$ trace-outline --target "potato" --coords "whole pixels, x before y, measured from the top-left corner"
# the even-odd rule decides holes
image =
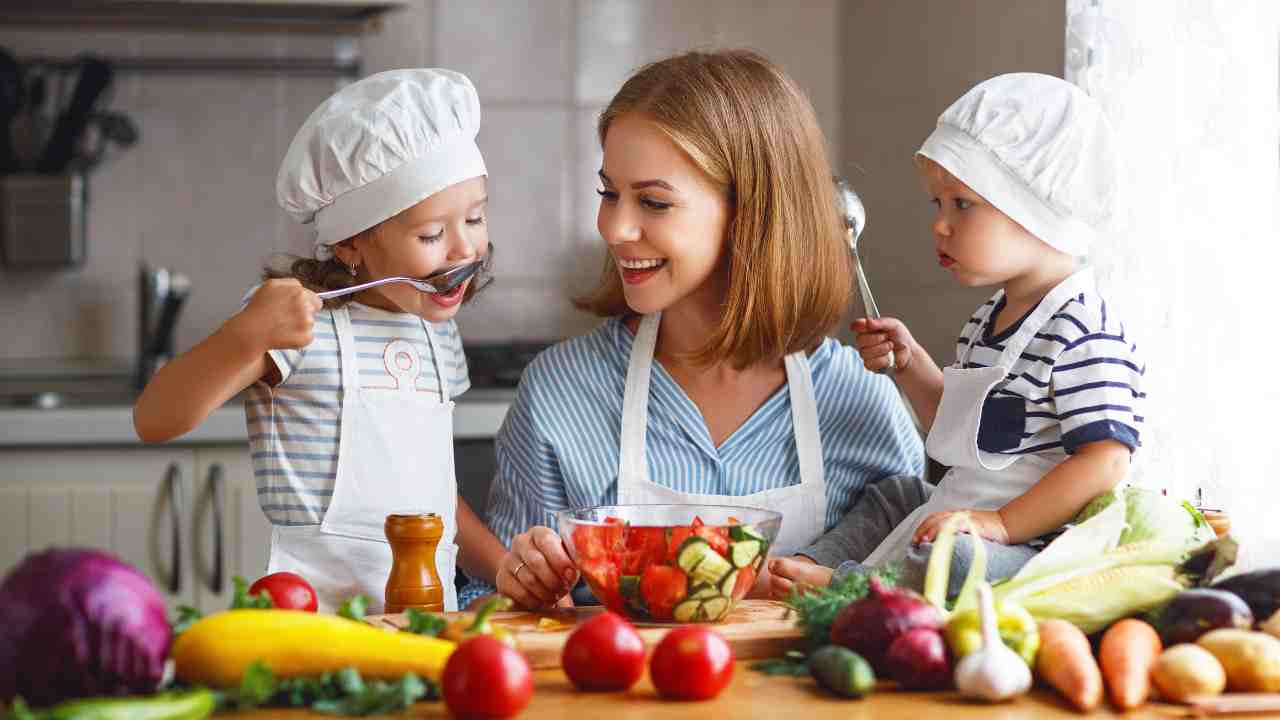
[[[1233,691],[1252,692],[1280,692],[1280,640],[1262,632],[1233,629],[1220,629],[1207,633],[1198,640],[1197,644],[1211,652],[1222,665],[1226,673],[1228,688]]]
[[[1182,703],[1192,696],[1211,696],[1221,694],[1226,684],[1226,676],[1223,666],[1212,653],[1201,647],[1191,644],[1178,644],[1167,649],[1159,656],[1152,669],[1152,680],[1164,698]]]

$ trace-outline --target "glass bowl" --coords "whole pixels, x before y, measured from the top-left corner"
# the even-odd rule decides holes
[[[745,507],[677,504],[673,505],[617,505],[572,509],[557,513],[559,532],[570,555],[594,594],[606,607],[635,621],[659,623],[702,623],[722,621],[753,586],[782,523],[781,512]]]

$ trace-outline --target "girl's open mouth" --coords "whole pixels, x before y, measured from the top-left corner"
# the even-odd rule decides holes
[[[943,253],[938,253],[939,260],[939,264],[945,268],[949,268],[954,265],[956,261],[950,256]]]
[[[470,279],[445,293],[431,293],[427,295],[431,300],[442,307],[452,307],[460,303],[470,282]]]

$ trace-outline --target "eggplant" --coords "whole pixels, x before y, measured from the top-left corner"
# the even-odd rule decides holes
[[[1210,588],[1229,592],[1237,596],[1247,604],[1255,618],[1260,622],[1270,618],[1280,607],[1280,567],[1273,567],[1237,574],[1213,584]]]
[[[1213,630],[1224,628],[1248,630],[1253,626],[1254,616],[1250,608],[1240,597],[1224,590],[1200,588],[1183,591],[1165,606],[1156,618],[1155,626],[1165,647],[1181,643],[1193,643],[1201,636]]]

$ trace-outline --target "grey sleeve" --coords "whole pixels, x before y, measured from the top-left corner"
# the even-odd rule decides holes
[[[860,561],[867,557],[893,529],[913,511],[927,500],[934,488],[919,478],[909,475],[895,475],[883,479],[867,487],[851,509],[837,525],[808,547],[798,552],[825,566],[834,568],[846,561]]]

